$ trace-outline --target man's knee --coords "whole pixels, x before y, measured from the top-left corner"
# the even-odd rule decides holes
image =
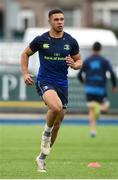
[[[60,113],[62,111],[63,107],[62,105],[54,105],[51,109],[52,112],[58,114],[56,113]]]

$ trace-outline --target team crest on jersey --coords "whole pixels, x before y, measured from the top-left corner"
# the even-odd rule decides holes
[[[44,86],[43,89],[43,90],[47,90],[48,88],[48,86]]]
[[[69,44],[65,44],[64,46],[64,50],[70,50],[70,45]]]
[[[44,49],[48,49],[49,48],[49,44],[48,43],[44,43],[43,46]]]

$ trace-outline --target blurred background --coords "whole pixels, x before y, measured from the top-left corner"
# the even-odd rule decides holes
[[[50,9],[56,8],[60,8],[64,11],[65,15],[65,26],[74,29],[74,28],[78,30],[78,37],[79,35],[79,30],[92,29],[101,29],[101,30],[105,29],[109,30],[113,32],[114,38],[116,38],[116,43],[112,46],[109,44],[105,44],[103,50],[103,54],[110,60],[115,72],[118,78],[118,0],[52,0],[0,0],[0,112],[45,112],[46,108],[44,104],[40,98],[37,94],[34,86],[30,87],[26,87],[24,83],[20,68],[20,57],[21,53],[24,48],[28,44],[28,40],[26,40],[28,29],[33,28],[48,28],[48,21],[47,16]],[[82,85],[78,81],[76,77],[76,73],[69,73],[69,102],[68,113],[87,113],[86,102],[85,98],[84,89]],[[118,93],[114,94],[116,95],[111,94],[111,86],[108,77],[108,90],[109,98],[111,102],[110,114],[118,114]],[[88,45],[80,43],[80,48],[83,59],[90,54],[91,50],[91,44]],[[92,38],[92,33],[86,37],[86,42]],[[107,36],[101,37],[107,40]],[[33,37],[31,33],[30,38]],[[36,59],[37,57],[33,57]]]
[[[82,127],[81,125],[89,125],[89,118],[87,110],[84,89],[83,85],[77,80],[77,71],[73,71],[69,69],[69,100],[67,113],[64,119],[64,124],[69,126],[63,126],[54,150],[47,161],[49,166],[48,174],[44,175],[37,173],[36,168],[34,164],[34,160],[37,155],[39,148],[39,139],[42,133],[42,129],[45,122],[45,113],[47,109],[41,98],[38,95],[34,86],[26,86],[21,72],[20,63],[20,57],[23,50],[36,35],[41,34],[49,29],[47,14],[48,16],[48,11],[54,8],[59,8],[63,10],[65,15],[65,31],[71,33],[77,40],[80,46],[80,52],[83,59],[85,59],[91,52],[91,47],[94,41],[100,41],[103,46],[102,54],[106,56],[112,64],[117,77],[117,84],[118,82],[118,0],[0,0],[0,179],[40,179],[44,178],[55,179],[100,179],[118,178],[118,114],[118,92],[114,94],[112,93],[109,75],[108,76],[108,87],[107,85],[108,95],[111,104],[108,115],[102,115],[97,123],[103,125],[98,127],[98,134],[95,140],[90,140],[89,133],[89,126]],[[29,69],[35,80],[39,63],[37,53],[30,58],[30,64]],[[99,169],[88,169],[87,164],[91,162],[98,162],[103,166]]]

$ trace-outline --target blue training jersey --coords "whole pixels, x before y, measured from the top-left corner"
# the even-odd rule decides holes
[[[39,36],[38,36],[31,42],[29,46],[33,52],[34,52],[38,51],[39,55],[40,65],[37,78],[37,81],[42,81],[52,83],[58,86],[68,87],[67,75],[68,73],[68,67],[65,58],[67,56],[70,54],[71,56],[79,53],[79,46],[77,42],[72,36],[67,33],[64,32],[64,34],[62,38],[56,38],[50,37],[49,32],[47,32]]]
[[[107,71],[110,72],[112,84],[114,86],[116,86],[116,78],[111,65],[107,59],[100,55],[92,55],[84,61],[82,68],[81,67],[79,74],[78,72],[78,77],[81,82],[85,83],[85,90],[86,94],[88,94],[100,96],[106,96],[106,84],[107,78],[106,73]]]

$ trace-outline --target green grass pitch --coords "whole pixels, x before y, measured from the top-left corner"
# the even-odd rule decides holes
[[[70,126],[62,125],[61,129],[60,129],[58,138],[54,146],[53,146],[51,154],[48,157],[46,162],[47,164],[47,173],[41,173],[37,172],[37,168],[35,162],[35,158],[38,154],[40,146],[40,140],[43,126],[37,125],[26,126],[26,125],[21,126],[11,125],[9,126],[5,125],[1,125],[0,128],[0,179],[100,179],[118,179],[118,126],[98,126],[98,133],[96,138],[91,138],[89,135],[89,126],[85,125],[77,126]],[[99,162],[102,166],[99,168],[91,168],[86,166],[91,162]]]

